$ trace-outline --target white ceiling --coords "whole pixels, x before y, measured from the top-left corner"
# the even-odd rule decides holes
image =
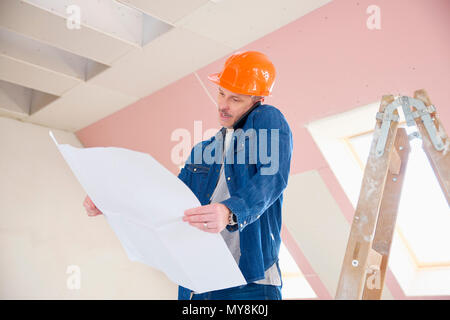
[[[0,5],[0,115],[64,130],[76,131],[121,109],[134,102],[263,36],[297,19],[331,0],[149,0],[42,0],[1,0]],[[73,11],[65,11],[72,4],[79,6],[81,22],[80,29],[69,29],[68,17],[73,17]]]

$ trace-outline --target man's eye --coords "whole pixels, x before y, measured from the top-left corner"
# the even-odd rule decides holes
[[[238,102],[240,100],[237,98],[233,98],[233,101]]]

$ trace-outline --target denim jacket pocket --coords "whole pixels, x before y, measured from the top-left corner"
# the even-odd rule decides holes
[[[207,174],[209,171],[209,166],[198,164],[186,164],[186,169],[195,174]]]
[[[207,186],[209,169],[210,169],[210,166],[201,164],[186,164],[186,168],[191,174],[191,183],[190,188],[201,202],[204,197],[204,192]]]

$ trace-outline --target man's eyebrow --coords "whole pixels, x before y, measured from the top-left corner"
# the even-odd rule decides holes
[[[240,100],[240,97],[236,95],[231,95],[231,97],[239,98]],[[219,88],[219,92],[222,93],[224,93],[225,94],[222,89]]]

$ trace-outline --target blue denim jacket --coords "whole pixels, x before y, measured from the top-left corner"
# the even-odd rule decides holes
[[[241,256],[239,260],[239,266],[242,273],[248,283],[263,279],[265,270],[278,260],[279,249],[281,241],[282,209],[283,192],[287,185],[288,181],[293,144],[291,131],[283,114],[275,107],[258,102],[235,124],[232,145],[225,161],[225,172],[230,198],[221,202],[228,207],[235,216],[238,224],[226,227],[229,231],[240,232],[240,246]],[[222,128],[215,136],[194,146],[191,153],[178,177],[190,188],[197,197],[202,205],[208,204],[218,181],[222,160],[211,162],[210,158],[220,154],[223,146],[223,135],[226,128]],[[191,291],[179,285],[178,300],[189,299]],[[252,146],[257,148],[257,159],[252,158]],[[276,145],[278,145],[278,157],[276,157]],[[239,135],[237,129],[242,129],[241,133],[246,133]],[[261,157],[261,153],[269,157]],[[270,162],[267,160],[274,155]]]

